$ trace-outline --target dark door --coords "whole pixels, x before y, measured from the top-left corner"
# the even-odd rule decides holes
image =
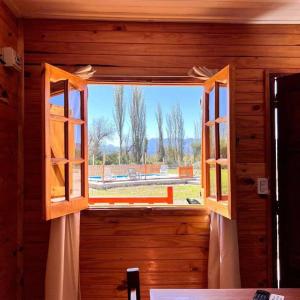
[[[276,99],[278,110],[278,197],[279,207],[278,211],[279,221],[279,252],[281,277],[280,280],[280,287],[300,287],[300,74],[296,74],[277,78],[277,86],[278,90]]]

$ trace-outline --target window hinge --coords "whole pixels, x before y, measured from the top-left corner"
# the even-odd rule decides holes
[[[275,96],[274,97],[273,104],[275,108],[278,108],[279,104],[279,100],[277,95]]]
[[[279,215],[280,211],[280,205],[279,201],[276,201],[275,203],[275,207],[276,215]]]

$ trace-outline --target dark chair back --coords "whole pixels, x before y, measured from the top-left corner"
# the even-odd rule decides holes
[[[139,272],[139,268],[128,268],[127,271],[127,277],[128,295],[128,300],[140,300],[140,287]]]

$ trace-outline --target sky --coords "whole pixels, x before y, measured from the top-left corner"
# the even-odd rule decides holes
[[[146,124],[147,138],[149,139],[158,137],[158,132],[155,117],[155,113],[158,103],[160,104],[164,118],[164,136],[166,139],[166,116],[171,110],[173,106],[179,104],[182,111],[185,127],[185,134],[186,138],[194,138],[194,121],[200,122],[200,100],[202,96],[203,88],[198,86],[140,86],[143,92],[146,109]],[[96,118],[106,118],[113,126],[113,114],[114,100],[113,98],[115,85],[88,85],[88,119],[90,125]],[[128,132],[130,128],[128,109],[131,98],[132,90],[132,86],[126,85],[124,87],[124,97],[126,104],[126,109],[125,132]],[[109,144],[117,145],[118,141],[116,133],[115,136],[109,141],[105,141]]]

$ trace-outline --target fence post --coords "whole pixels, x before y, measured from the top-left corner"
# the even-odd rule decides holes
[[[170,187],[171,186],[167,187],[167,203],[169,204],[173,204],[173,188],[172,186]]]

